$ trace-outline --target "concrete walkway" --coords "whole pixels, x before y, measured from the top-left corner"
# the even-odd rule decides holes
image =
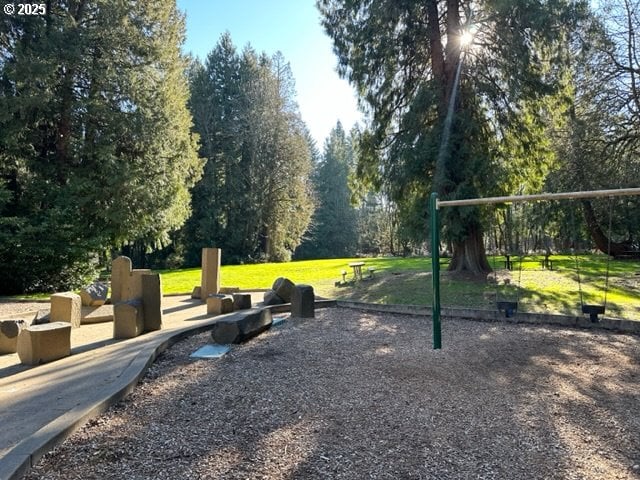
[[[0,356],[0,480],[19,478],[43,455],[89,419],[101,413],[128,394],[132,390],[159,353],[181,338],[207,330],[216,321],[236,314],[213,317],[206,314],[206,305],[187,296],[163,297],[163,329],[126,340],[113,340],[113,322],[85,325],[72,331],[72,356],[50,363],[33,367],[20,365],[17,354]],[[259,292],[253,299],[255,304],[263,296]]]

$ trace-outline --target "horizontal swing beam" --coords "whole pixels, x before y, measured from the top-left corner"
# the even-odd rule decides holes
[[[617,189],[573,192],[551,193],[534,194],[530,195],[508,196],[467,199],[444,201],[437,199],[435,203],[435,208],[459,206],[470,206],[486,204],[528,202],[550,200],[564,200],[569,199],[592,198],[628,196],[640,195],[640,188],[627,188],[625,189]]]

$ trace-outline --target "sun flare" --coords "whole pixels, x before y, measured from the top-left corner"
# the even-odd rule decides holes
[[[467,47],[471,45],[473,41],[474,36],[472,32],[468,30],[464,30],[460,36],[460,43],[462,47]]]

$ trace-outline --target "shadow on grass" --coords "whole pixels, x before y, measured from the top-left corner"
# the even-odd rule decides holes
[[[579,274],[572,268],[554,268],[554,270],[528,269],[510,271],[502,269],[486,277],[464,276],[441,271],[440,282],[441,302],[443,306],[496,310],[497,301],[518,301],[520,311],[535,313],[553,313],[569,315],[582,315],[581,304],[605,305],[606,276],[602,270],[594,267],[591,273],[587,270]],[[341,299],[375,303],[428,305],[432,303],[432,278],[430,272],[403,271],[382,271],[375,274],[373,279],[350,283],[332,290],[328,295]],[[614,270],[610,271],[606,301],[606,317],[640,320],[640,276],[629,275],[629,264],[619,268],[621,275],[617,275]],[[565,263],[570,264],[569,258]]]

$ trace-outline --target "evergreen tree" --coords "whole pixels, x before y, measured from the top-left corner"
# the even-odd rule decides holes
[[[297,256],[301,258],[330,258],[349,257],[355,255],[358,244],[358,233],[356,211],[351,204],[351,193],[348,183],[348,179],[353,167],[353,146],[352,139],[347,136],[340,122],[331,131],[325,145],[324,152],[321,160],[315,167],[313,182],[317,200],[317,206],[312,219],[313,226],[308,238],[300,248]]]
[[[192,97],[190,103],[194,116],[196,130],[202,137],[202,155],[208,159],[203,178],[194,189],[194,214],[186,229],[190,262],[196,263],[202,247],[215,245],[225,249],[225,262],[264,260],[279,261],[289,260],[308,225],[313,206],[308,181],[311,165],[310,151],[305,127],[300,117],[295,100],[294,82],[289,68],[280,53],[272,59],[263,54],[259,55],[249,47],[238,54],[228,33],[222,37],[204,65],[195,65],[192,71]]]
[[[184,21],[173,1],[152,0],[137,2],[75,0],[47,2],[47,15],[3,17],[0,36],[0,259],[3,269],[0,290],[4,293],[27,290],[75,287],[93,273],[95,255],[123,243],[139,240],[151,247],[168,242],[168,233],[180,227],[189,214],[189,188],[199,177],[202,165],[196,154],[195,141],[190,132],[191,118],[186,106],[188,92],[180,46],[184,39]]]
[[[356,1],[318,0],[326,31],[333,40],[341,74],[355,85],[370,116],[370,128],[361,139],[362,152],[358,164],[358,174],[377,188],[385,188],[399,205],[403,222],[411,226],[415,236],[424,239],[428,200],[431,191],[437,191],[442,199],[457,199],[509,193],[529,176],[541,177],[539,165],[550,159],[549,145],[543,137],[545,97],[557,91],[557,65],[565,60],[563,46],[575,12],[570,1],[520,0],[516,1],[486,0],[472,3],[461,0],[396,1],[392,0]],[[478,208],[446,209],[444,222],[446,238],[454,245],[450,269],[483,272],[491,270],[484,253],[482,221]],[[464,50],[461,40],[465,28],[475,28],[475,41]]]

